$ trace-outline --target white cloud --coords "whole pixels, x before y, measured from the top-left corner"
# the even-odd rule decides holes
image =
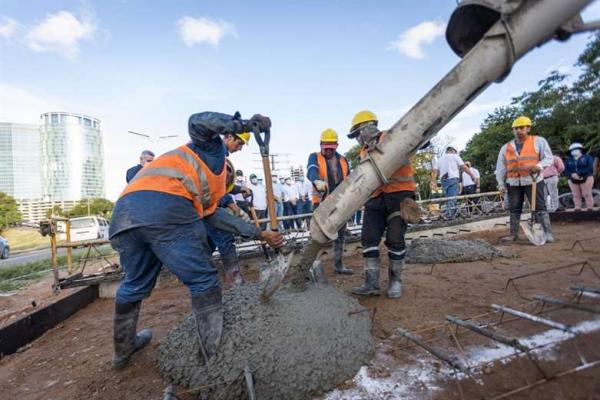
[[[195,44],[208,43],[215,47],[218,46],[220,42],[227,34],[237,38],[237,34],[233,25],[225,21],[218,19],[211,19],[206,17],[196,18],[185,16],[178,20],[176,24],[181,38],[188,47],[194,46]]]
[[[33,27],[27,34],[27,44],[30,49],[40,52],[55,52],[69,59],[74,59],[79,54],[80,41],[92,39],[96,31],[96,27],[91,19],[84,17],[79,19],[69,12],[65,11],[61,11],[55,14],[48,14],[43,22],[38,25]]]
[[[0,121],[5,122],[30,123],[34,124],[39,123],[39,118],[42,113],[51,111],[55,111],[64,109],[62,105],[58,102],[38,95],[30,92],[25,89],[7,84],[0,83]]]
[[[395,41],[390,42],[388,48],[400,51],[403,54],[411,58],[417,59],[421,59],[425,57],[422,47],[425,44],[431,43],[439,36],[443,35],[446,26],[445,23],[438,21],[426,21],[411,28],[399,35],[399,38]]]
[[[7,17],[3,17],[0,26],[0,37],[6,40],[12,39],[16,34],[19,24],[16,20]]]

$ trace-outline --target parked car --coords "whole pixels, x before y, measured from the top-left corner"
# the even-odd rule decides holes
[[[2,259],[6,259],[9,257],[10,251],[8,240],[0,236],[0,258]]]
[[[70,238],[72,242],[88,240],[103,239],[108,239],[109,223],[105,218],[97,216],[87,216],[70,219]]]

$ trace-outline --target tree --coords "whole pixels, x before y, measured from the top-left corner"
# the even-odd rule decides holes
[[[481,126],[481,130],[472,137],[461,156],[466,160],[471,160],[481,173],[481,183],[482,191],[494,190],[496,186],[494,171],[499,150],[503,144],[512,139],[511,122],[520,115],[529,116],[533,121],[532,133],[540,135],[547,139],[555,155],[566,156],[569,144],[575,141],[583,142],[586,148],[591,151],[600,149],[600,70],[600,32],[593,36],[575,65],[581,69],[581,73],[572,83],[568,83],[567,76],[556,71],[551,71],[547,77],[538,82],[536,91],[526,92],[514,98],[511,104],[497,109],[488,115]],[[563,178],[561,188],[565,189],[566,185]]]
[[[110,200],[99,198],[94,199],[84,200],[75,205],[68,213],[68,217],[72,218],[77,217],[91,215],[99,215],[104,217],[110,219],[114,205]]]
[[[11,225],[13,225],[22,221],[22,217],[18,209],[17,203],[14,198],[5,193],[0,192],[0,232],[6,228]]]

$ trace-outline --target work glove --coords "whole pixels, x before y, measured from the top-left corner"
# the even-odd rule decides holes
[[[328,187],[327,182],[320,180],[316,180],[312,183],[314,183],[315,187],[318,192],[326,192]]]
[[[271,121],[268,117],[258,114],[256,114],[244,123],[244,130],[252,132],[265,132],[271,129]]]
[[[284,239],[282,234],[278,232],[270,231],[264,230],[266,231],[262,231],[259,237],[268,244],[273,248],[278,248],[284,245]]]

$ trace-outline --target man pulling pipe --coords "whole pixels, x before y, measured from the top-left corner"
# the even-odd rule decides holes
[[[384,232],[387,232],[385,243],[388,249],[389,266],[388,271],[389,278],[387,298],[398,298],[402,295],[401,274],[404,267],[406,250],[405,239],[407,224],[401,215],[401,205],[405,199],[414,199],[416,187],[413,169],[408,159],[390,178],[373,193],[365,205],[361,238],[365,272],[365,280],[362,286],[353,288],[351,293],[361,296],[379,295],[379,244]],[[378,120],[374,113],[367,111],[361,111],[354,116],[348,137],[357,139],[361,146],[360,155],[361,159],[366,159],[387,134],[377,128]]]
[[[226,149],[220,136],[251,131],[267,131],[271,125],[270,119],[258,114],[247,120],[242,120],[238,112],[234,116],[213,112],[204,112],[190,116],[188,126],[191,142],[164,154],[140,171],[124,190],[115,206],[110,231],[111,245],[118,251],[125,277],[117,291],[114,320],[114,340],[115,352],[112,365],[114,369],[124,368],[134,352],[147,345],[153,336],[149,328],[135,333],[142,299],[149,296],[155,284],[162,265],[170,269],[189,289],[203,358],[206,364],[216,354],[221,338],[223,326],[222,300],[217,271],[213,264],[207,241],[207,232],[205,224],[243,237],[261,239],[276,249],[283,244],[283,236],[277,232],[263,231],[218,207],[218,202],[226,192]]]

